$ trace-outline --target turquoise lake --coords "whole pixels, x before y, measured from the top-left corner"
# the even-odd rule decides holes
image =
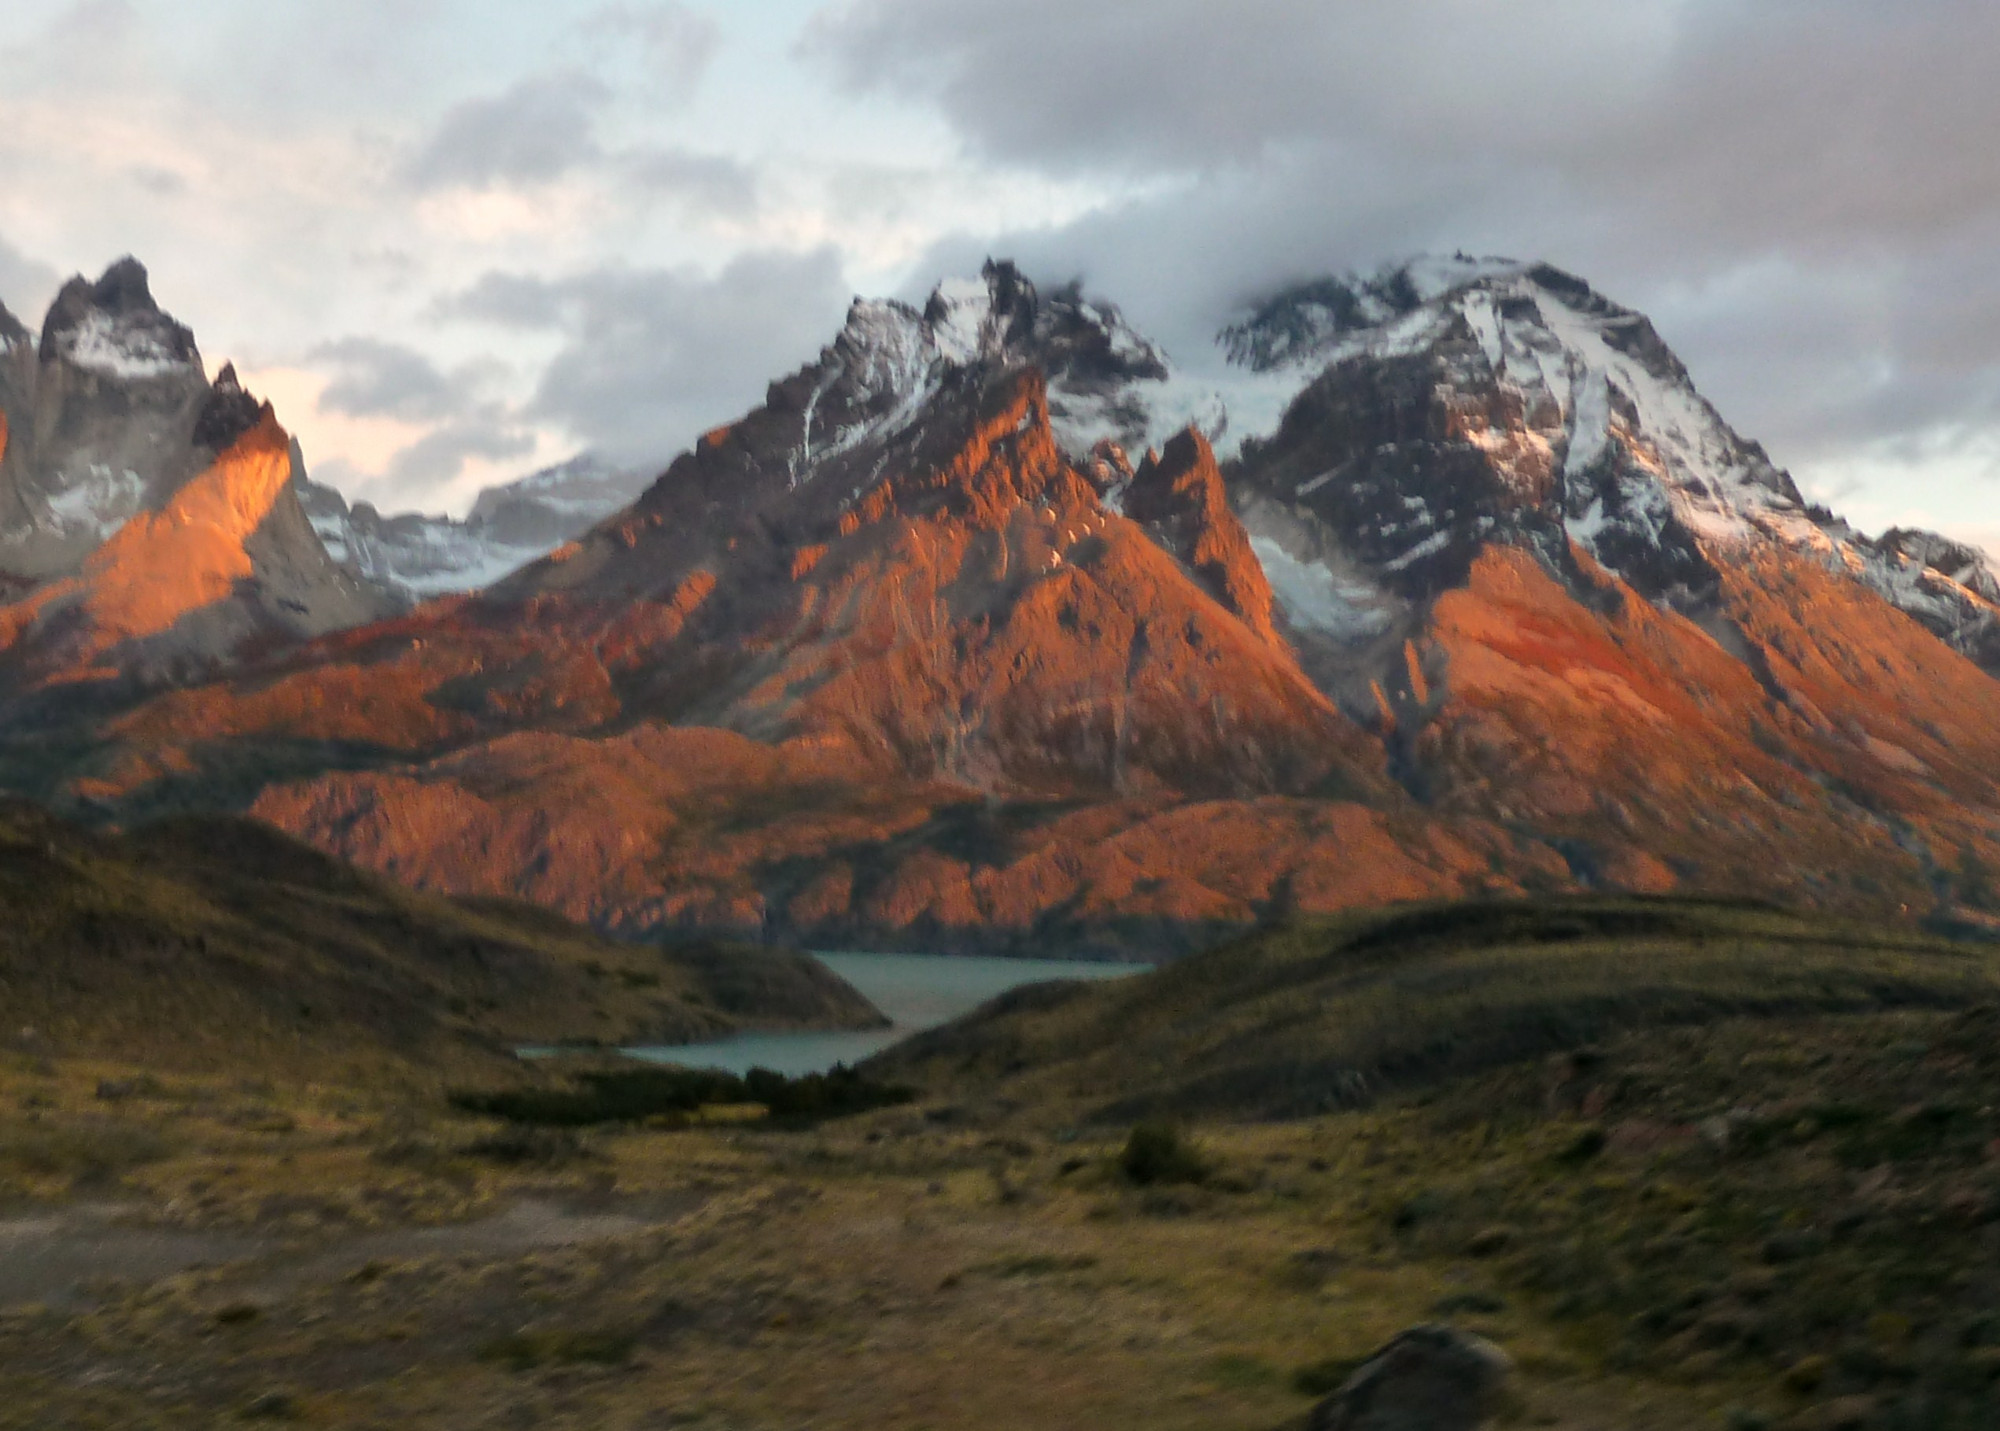
[[[893,1021],[890,1028],[862,1031],[752,1034],[710,1043],[628,1049],[633,1056],[660,1062],[719,1069],[738,1074],[760,1067],[791,1076],[824,1071],[840,1063],[851,1065],[916,1032],[943,1024],[1014,988],[1052,980],[1111,979],[1146,972],[1147,966],[1093,962],[824,952],[814,956],[856,988]]]

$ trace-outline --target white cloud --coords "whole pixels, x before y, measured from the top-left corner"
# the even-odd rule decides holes
[[[770,381],[808,360],[836,332],[847,297],[837,254],[825,249],[804,254],[754,253],[737,258],[713,277],[688,269],[600,268],[556,278],[494,271],[443,305],[442,314],[500,331],[545,330],[560,333],[564,345],[548,365],[525,411],[617,461],[664,461],[705,429],[755,406]]]

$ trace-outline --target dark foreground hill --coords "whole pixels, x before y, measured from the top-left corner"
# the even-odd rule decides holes
[[[1626,1400],[1618,1416],[1516,1415],[1510,1424],[1946,1430],[2000,1425],[2000,950],[1755,906],[1683,901],[1596,900],[1431,906],[1274,929],[1122,985],[1031,988],[881,1056],[863,1072],[919,1083],[992,1141],[1002,1128],[1118,1130],[1115,1156],[1057,1164],[1058,1179],[1120,1187],[1145,1215],[1236,1222],[1243,1207],[1293,1204],[1323,1240],[1274,1274],[1326,1316],[1358,1291],[1413,1276],[1437,1278],[1432,1316],[1496,1336],[1521,1352],[1536,1397],[1589,1386]],[[1353,1363],[1297,1370],[1293,1384],[1334,1385]]]
[[[387,1064],[440,1070],[511,1063],[514,1047],[534,1042],[685,1040],[756,1026],[866,1026],[880,1017],[860,996],[809,958],[747,947],[666,949],[617,944],[533,907],[494,900],[457,901],[411,891],[353,868],[248,820],[203,817],[162,822],[122,835],[86,832],[30,805],[12,802],[0,811],[0,1034],[30,1050],[167,1067],[213,1067],[242,1073],[316,1069],[328,1079]]]
[[[1692,900],[1611,898],[1458,903],[1302,922],[1243,938],[1140,979],[1102,985],[1060,984],[1024,988],[957,1023],[919,1036],[880,1056],[872,1066],[897,1080],[1082,1106],[1090,1116],[1115,1120],[1146,1116],[1289,1118],[1365,1105],[1379,1097],[1644,1030],[1901,1010],[1961,1010],[2000,998],[2000,954],[1909,930],[1794,913],[1760,905]]]

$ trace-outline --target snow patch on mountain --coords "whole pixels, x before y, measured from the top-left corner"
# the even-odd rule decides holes
[[[173,345],[153,330],[121,323],[110,313],[93,310],[74,327],[58,335],[57,351],[75,365],[122,381],[143,381],[183,371],[190,366],[190,360],[175,351]]]
[[[1048,378],[1048,416],[1060,446],[1078,462],[1105,440],[1143,451],[1198,418],[1218,428],[1227,420],[1221,401],[1209,390],[1175,391],[1172,371],[1163,353],[1128,324],[1114,305],[1086,296],[1074,283],[1044,294],[1009,264],[989,262],[979,276],[948,279],[938,284],[921,310],[896,301],[855,300],[842,332],[807,373],[801,431],[787,464],[792,487],[809,483],[826,464],[864,447],[886,443],[911,428],[951,374],[978,366],[1038,366]]]
[[[114,470],[101,464],[92,464],[82,479],[46,498],[46,515],[39,518],[46,527],[64,535],[87,533],[99,543],[110,538],[145,507],[147,487],[140,474],[130,469]]]
[[[1239,371],[1267,381],[1258,413],[1228,413],[1238,440],[1277,428],[1271,406],[1283,411],[1312,381],[1344,363],[1431,357],[1440,373],[1439,396],[1466,426],[1454,436],[1483,452],[1496,474],[1526,496],[1553,471],[1564,532],[1608,569],[1624,572],[1640,553],[1690,547],[1727,561],[1730,552],[1768,542],[1805,554],[1855,578],[1969,653],[2000,626],[2000,585],[1983,555],[1931,533],[1889,533],[1876,542],[1805,502],[1791,477],[1725,423],[1643,316],[1605,299],[1581,281],[1545,265],[1458,256],[1390,266],[1369,277],[1332,277],[1296,286],[1264,302],[1219,338]],[[1444,542],[1439,532],[1386,564],[1413,563]],[[1299,498],[1337,474],[1327,473],[1299,486]]]
[[[1264,570],[1282,614],[1294,628],[1325,634],[1345,643],[1369,639],[1386,632],[1393,620],[1379,592],[1358,578],[1338,574],[1323,562],[1297,559],[1274,537],[1252,536],[1250,544]]]
[[[995,307],[993,285],[988,277],[947,279],[938,285],[926,310],[932,344],[941,360],[963,367],[992,354],[998,345],[993,342],[992,323]]]
[[[975,360],[979,326],[985,318],[958,311],[946,326],[951,329],[941,340],[939,327],[899,302],[855,300],[841,334],[823,356],[820,373],[807,400],[799,444],[788,462],[793,487],[813,478],[821,465],[875,440],[890,438],[908,429],[940,387],[944,363]],[[820,418],[822,399],[844,379],[852,406],[874,415],[832,427]],[[947,348],[973,354],[962,361],[945,356]],[[973,307],[970,297],[962,305]]]
[[[645,469],[615,468],[589,454],[480,493],[466,519],[411,513],[384,515],[367,502],[350,505],[335,488],[303,480],[300,493],[310,523],[331,557],[367,580],[414,601],[483,588],[497,582],[629,505],[646,485]]]

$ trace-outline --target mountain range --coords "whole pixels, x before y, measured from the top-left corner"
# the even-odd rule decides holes
[[[1551,266],[1451,256],[1271,293],[1222,333],[1229,377],[1200,381],[1078,285],[1041,290],[1007,263],[940,286],[923,307],[859,300],[822,354],[646,484],[585,464],[491,496],[463,524],[386,517],[311,483],[281,427],[225,370],[209,383],[190,334],[157,309],[136,263],[63,289],[39,340],[0,318],[0,571],[0,781],[109,821],[187,807],[247,811],[342,856],[436,891],[526,897],[623,935],[692,928],[850,947],[1161,954],[1276,916],[1428,896],[1594,888],[1718,893],[1981,922],[2000,845],[2000,587],[1980,552],[1926,532],[1865,536],[1820,507],[1712,408],[1648,321]]]

